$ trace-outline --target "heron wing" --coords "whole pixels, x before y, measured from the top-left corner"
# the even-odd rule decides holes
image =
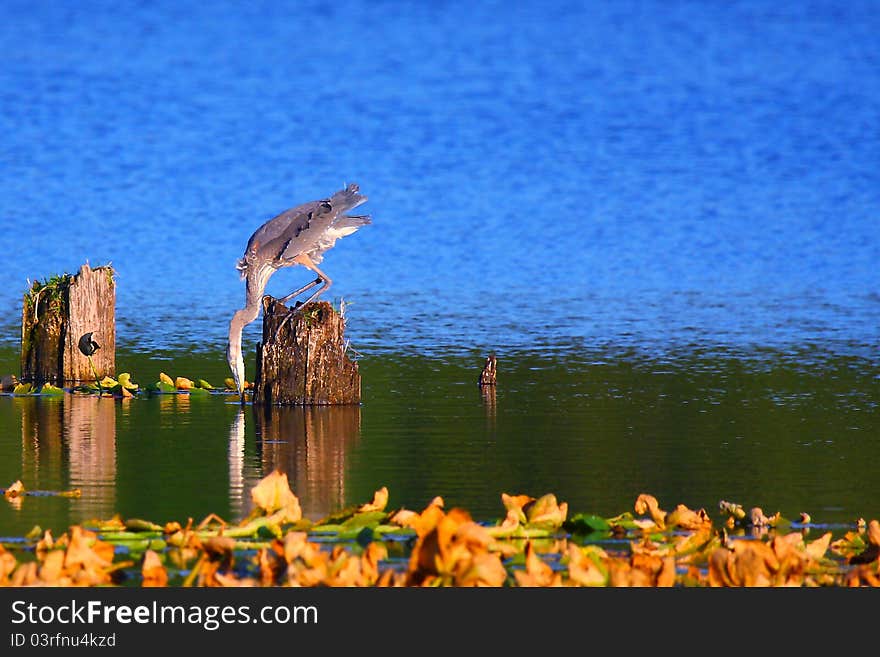
[[[299,246],[310,241],[309,235],[314,233],[314,212],[319,202],[311,202],[288,210],[269,220],[256,230],[249,240],[244,258],[250,263],[267,263],[282,267],[282,261],[290,259],[299,253]]]
[[[306,252],[316,263],[321,261],[323,252],[332,247],[337,239],[352,233],[371,220],[366,216],[354,216],[343,213],[364,202],[366,198],[358,194],[356,186],[350,186],[328,199],[309,202],[289,209],[264,223],[250,238],[245,253],[238,266],[244,278],[249,267],[266,264],[278,267],[290,265],[295,257]]]

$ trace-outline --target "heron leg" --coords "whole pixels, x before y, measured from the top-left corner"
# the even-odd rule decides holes
[[[306,254],[301,254],[295,257],[294,261],[306,267],[316,273],[320,277],[305,288],[307,289],[323,281],[323,285],[316,290],[312,294],[308,299],[297,306],[299,308],[303,307],[315,299],[330,288],[332,284],[332,280],[322,271],[317,266]]]
[[[297,291],[285,297],[281,300],[284,302],[317,285],[323,282],[323,285],[316,290],[303,302],[297,302],[293,311],[298,312],[332,286],[332,280],[322,271],[317,266],[306,254],[301,254],[293,260],[318,274],[318,278]],[[277,336],[283,326],[294,313],[289,313],[276,328],[275,335]]]
[[[279,301],[284,304],[298,296],[304,292],[319,284],[324,282],[323,278],[318,278],[315,280],[310,282],[302,287],[280,299]]]

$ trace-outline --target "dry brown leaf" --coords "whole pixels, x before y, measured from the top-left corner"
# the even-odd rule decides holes
[[[760,507],[755,507],[750,510],[748,515],[749,519],[749,524],[754,527],[772,527],[776,525],[780,517],[781,517],[779,512],[769,517],[765,515]]]
[[[42,559],[48,551],[54,547],[54,540],[50,530],[45,530],[41,538],[37,542],[35,546],[35,553],[39,559]]]
[[[568,554],[569,558],[568,567],[569,582],[581,586],[604,586],[608,583],[606,576],[598,565],[587,555],[585,551],[573,543],[568,545]]]
[[[534,524],[546,524],[556,528],[560,527],[567,518],[568,504],[564,503],[559,504],[554,494],[546,494],[525,507],[525,512],[529,523]]]
[[[16,498],[24,494],[25,490],[24,486],[20,480],[17,480],[5,489],[4,496],[7,499],[11,499]]]
[[[174,384],[175,388],[179,390],[191,390],[194,386],[194,381],[185,377],[179,376],[175,378]]]
[[[498,555],[488,551],[492,540],[486,528],[474,522],[465,510],[453,509],[446,513],[438,506],[430,505],[421,515],[416,528],[418,538],[410,555],[405,584],[411,586],[451,585],[456,586],[495,586],[500,573],[506,573]]]
[[[86,530],[79,526],[71,526],[67,535],[67,544],[64,560],[64,569],[75,584],[84,585],[96,585],[110,582],[109,570],[112,566],[114,551],[113,545],[99,540],[94,532]],[[63,539],[59,539],[58,544],[63,544]]]
[[[3,585],[7,580],[9,575],[13,572],[17,565],[17,561],[14,556],[10,553],[0,544],[0,585]]]
[[[659,504],[655,497],[649,494],[643,494],[639,495],[635,503],[635,512],[640,515],[649,513],[653,521],[657,526],[661,530],[665,529],[665,524],[666,512],[659,508]]]
[[[389,518],[389,523],[398,525],[402,527],[414,527],[420,517],[420,513],[405,509],[400,509]]]
[[[363,504],[358,507],[358,512],[361,513],[383,511],[387,505],[389,494],[387,487],[384,486],[375,492],[372,502]]]
[[[283,543],[276,538],[269,546],[259,549],[254,559],[260,573],[261,586],[273,586],[279,584],[282,574],[286,572],[287,564],[283,557]]]
[[[880,587],[880,562],[875,561],[874,563],[858,565],[847,572],[844,581],[844,585],[848,587]]]
[[[61,585],[60,580],[64,570],[64,561],[65,555],[63,550],[51,550],[46,554],[39,567],[39,577],[44,585]]]
[[[155,551],[148,549],[144,553],[141,563],[141,572],[143,580],[142,587],[163,587],[167,586],[168,577],[167,572],[159,556]]]
[[[653,586],[660,587],[672,587],[675,585],[676,577],[676,568],[675,559],[672,557],[667,557],[663,559],[661,569],[656,575],[656,580]]]
[[[256,507],[268,514],[273,514],[278,511],[284,510],[282,521],[297,522],[302,518],[302,510],[298,499],[289,487],[287,474],[275,470],[260,481],[251,491],[251,497]]]
[[[361,556],[361,571],[364,582],[361,586],[367,586],[375,584],[379,578],[380,573],[379,568],[380,562],[388,558],[388,552],[387,547],[383,544],[375,541],[368,544]]]
[[[365,586],[364,579],[362,575],[360,560],[351,557],[345,550],[338,554],[334,549],[334,554],[331,555],[328,571],[328,576],[324,584],[329,586],[342,587],[356,587]]]
[[[15,569],[10,580],[10,586],[16,587],[33,586],[39,584],[38,569],[37,562],[31,561],[22,564]]]
[[[527,495],[510,495],[502,493],[502,500],[504,507],[508,510],[507,517],[509,518],[516,517],[517,524],[522,523],[524,524],[527,520],[524,510],[524,507],[536,499]]]
[[[805,550],[808,557],[816,561],[823,559],[830,545],[832,537],[832,532],[827,532],[821,537],[807,544]]]
[[[867,527],[867,537],[869,545],[880,547],[880,523],[876,520],[871,520]]]
[[[472,556],[467,562],[467,567],[458,572],[455,585],[463,587],[502,587],[507,578],[507,572],[499,557],[494,554],[484,553]]]
[[[236,544],[232,537],[218,536],[214,536],[202,539],[202,545],[205,552],[213,559],[232,559]]]
[[[232,573],[215,572],[213,577],[215,586],[230,587],[253,587],[257,585],[257,582],[251,578],[240,578]]]
[[[705,510],[701,508],[697,511],[693,511],[683,504],[679,504],[675,509],[666,516],[665,523],[667,527],[678,527],[689,530],[698,530],[712,527],[712,521]]]
[[[405,584],[405,574],[396,572],[390,569],[386,569],[382,574],[376,584],[377,587],[403,587]]]
[[[163,533],[168,534],[173,534],[183,529],[179,522],[175,521],[172,521],[165,524],[163,531]]]
[[[289,532],[284,536],[283,547],[283,556],[287,564],[289,564],[302,555],[306,554],[307,550],[309,549],[308,536],[307,532]]]
[[[769,544],[779,562],[792,558],[799,560],[803,557],[804,551],[804,543],[802,534],[798,532],[793,532],[782,536],[774,536]]]
[[[709,586],[761,587],[772,586],[774,575],[781,566],[773,548],[760,540],[748,539],[733,541],[732,549],[718,548],[711,553],[709,561]],[[779,549],[786,550],[781,543]]]
[[[556,572],[547,564],[540,559],[537,554],[531,541],[527,541],[525,548],[525,570],[518,570],[514,571],[514,576],[519,586],[524,587],[543,587],[560,586],[562,582],[561,574]]]
[[[442,507],[432,502],[429,506],[425,508],[411,526],[416,530],[418,536],[422,536],[433,530],[437,524],[445,515]]]

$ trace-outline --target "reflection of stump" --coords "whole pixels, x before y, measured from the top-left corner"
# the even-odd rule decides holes
[[[291,487],[300,500],[305,518],[316,520],[346,506],[346,479],[348,454],[360,437],[360,408],[356,405],[319,407],[307,406],[265,407],[254,414],[256,424],[257,448],[263,473],[268,473],[276,469],[288,475]]]
[[[356,404],[360,402],[361,385],[357,362],[348,359],[346,342],[344,338],[344,318],[334,311],[330,303],[324,301],[311,303],[302,311],[291,310],[270,296],[264,296],[263,301],[263,341],[257,345],[257,367],[253,397],[254,404],[271,405],[307,405]]]
[[[39,383],[46,382],[58,384],[95,379],[95,374],[88,358],[79,350],[79,339],[91,331],[93,339],[100,347],[90,356],[99,377],[115,374],[115,286],[113,269],[109,265],[92,270],[86,263],[76,275],[65,274],[34,283],[25,295],[22,308],[21,359],[21,377],[23,381]]]

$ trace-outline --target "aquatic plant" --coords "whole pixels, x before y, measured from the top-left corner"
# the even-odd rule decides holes
[[[388,507],[389,489],[379,488],[371,501],[338,511],[316,522],[303,517],[299,499],[290,488],[285,474],[275,470],[250,491],[254,511],[234,525],[213,514],[196,525],[192,520],[159,524],[139,518],[96,520],[71,527],[58,538],[38,526],[22,541],[0,546],[0,585],[25,586],[67,585],[228,586],[570,587],[753,587],[880,586],[880,522],[862,522],[835,541],[830,530],[809,541],[811,525],[786,521],[779,513],[767,516],[757,506],[746,512],[740,505],[723,501],[718,505],[722,521],[717,525],[704,509],[692,510],[680,504],[667,513],[653,495],[639,494],[632,510],[611,518],[579,513],[569,518],[567,504],[553,496],[501,495],[506,517],[490,523],[476,522],[464,508],[446,509],[443,499],[437,496],[421,511]],[[3,492],[7,500],[20,502],[27,492],[18,481]]]

